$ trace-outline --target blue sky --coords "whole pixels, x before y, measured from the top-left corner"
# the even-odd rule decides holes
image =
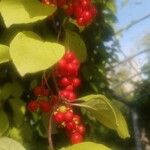
[[[118,9],[117,14],[118,21],[116,25],[117,29],[120,29],[124,27],[130,23],[132,21],[142,17],[148,14],[150,14],[150,0],[129,0],[128,4],[122,7],[122,1],[124,0],[117,0]],[[128,30],[124,32],[120,38],[120,44],[122,49],[126,54],[130,56],[131,55],[137,51],[142,50],[140,44],[142,38],[145,34],[149,32],[150,34],[150,18],[147,19],[137,24]],[[135,2],[141,2],[140,4],[138,3],[138,4]]]

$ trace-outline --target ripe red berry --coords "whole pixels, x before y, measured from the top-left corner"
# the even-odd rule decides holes
[[[70,91],[68,97],[68,101],[70,102],[74,102],[76,98],[77,97],[75,93]]]
[[[50,92],[49,94],[49,90],[44,88],[43,91],[43,96],[49,96]]]
[[[39,107],[38,103],[36,102],[38,101],[33,100],[29,102],[27,106],[27,109],[32,112],[38,111],[37,110]]]
[[[73,64],[72,65],[71,63],[67,65],[67,71],[68,75],[73,76],[77,76],[78,70],[77,66]]]
[[[74,144],[81,143],[83,141],[83,137],[80,133],[76,132],[72,134],[71,137],[71,143]]]
[[[76,127],[76,131],[82,135],[86,134],[85,133],[85,126],[81,124],[82,125],[77,125]]]
[[[70,80],[66,77],[63,77],[59,82],[60,86],[65,87],[69,85],[70,84]]]
[[[66,112],[65,112],[64,116],[64,120],[67,122],[72,121],[73,117],[73,112],[72,111],[68,111]]]
[[[74,90],[74,86],[72,85],[68,85],[65,89],[65,90],[72,91]]]
[[[68,53],[67,51],[64,57],[64,59],[68,62],[66,63],[71,63],[76,57],[74,53],[75,52],[68,51]]]
[[[73,131],[76,127],[76,124],[72,121],[66,123],[66,128],[69,132]]]
[[[43,95],[43,86],[36,86],[33,91],[33,92],[35,96],[39,96]]]
[[[76,124],[80,124],[81,120],[81,119],[79,115],[75,115],[73,116],[73,120]]]
[[[76,87],[80,86],[81,82],[79,78],[74,78],[72,82],[73,86]]]
[[[59,69],[64,70],[66,70],[67,66],[67,63],[65,59],[61,59],[58,63],[58,65]]]
[[[40,100],[39,103],[40,110],[43,112],[50,112],[51,108],[50,103],[48,101],[44,100]]]
[[[64,113],[60,112],[56,112],[56,114],[54,114],[54,119],[56,123],[62,123],[64,120]]]

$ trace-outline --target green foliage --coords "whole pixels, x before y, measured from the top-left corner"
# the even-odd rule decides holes
[[[0,123],[1,121],[0,126],[0,136],[1,136],[7,131],[9,127],[9,123],[8,118],[5,112],[0,108]],[[1,147],[1,143],[0,145]]]
[[[65,44],[66,48],[72,50],[70,51],[74,51],[77,55],[77,56],[81,62],[84,62],[86,59],[87,55],[87,51],[86,46],[84,42],[79,35],[75,32],[68,30],[66,30],[65,35]]]
[[[42,42],[44,41],[40,40],[40,37],[34,33],[30,32],[19,32],[13,40],[10,45],[10,55],[17,69],[21,75],[22,76],[23,76],[28,73],[32,73],[47,69],[56,63],[64,54],[65,50],[63,46],[59,44],[55,43],[47,42]]]
[[[25,0],[1,0],[0,3],[0,12],[3,18],[6,25],[6,27],[10,27],[11,25],[16,24],[31,23],[36,22],[36,21],[45,19],[48,15],[52,15],[56,10],[56,7],[49,6],[43,5],[37,0],[29,0],[31,1]]]
[[[10,138],[6,137],[2,137],[1,139],[0,137],[0,149],[3,150],[25,150],[25,149],[21,144]]]
[[[90,149],[95,150],[111,150],[111,149],[101,144],[97,144],[92,142],[82,142],[84,143],[76,144],[75,145],[65,148],[60,149],[63,150],[86,150]]]
[[[0,63],[2,63],[6,62],[10,60],[9,51],[9,47],[8,47],[4,45],[1,45],[0,43]]]
[[[20,99],[9,99],[9,102],[13,112],[13,120],[16,127],[20,127],[22,124],[24,120],[25,110],[25,103]]]
[[[105,96],[101,95],[90,95],[81,98],[78,100],[81,100],[85,101],[81,104],[81,108],[83,106],[85,108],[89,111],[90,111],[93,116],[100,122],[104,125],[112,129],[116,130],[121,138],[125,138],[130,137],[128,130],[128,128],[125,120],[121,112],[108,100]]]

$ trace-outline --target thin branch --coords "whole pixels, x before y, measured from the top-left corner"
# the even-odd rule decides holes
[[[53,144],[52,141],[51,132],[52,128],[51,130],[52,126],[51,128],[52,122],[52,115],[51,115],[49,120],[48,131],[48,138],[49,146],[49,150],[54,150]]]
[[[115,35],[116,35],[126,30],[127,30],[137,24],[146,19],[150,17],[150,14],[149,14],[145,16],[131,22],[130,24],[123,28],[118,31],[116,31]]]

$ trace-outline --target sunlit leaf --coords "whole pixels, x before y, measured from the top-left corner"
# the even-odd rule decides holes
[[[43,42],[40,38],[39,36],[32,32],[19,32],[13,40],[10,45],[10,55],[19,73],[23,76],[28,73],[33,73],[47,69],[53,66],[57,61],[61,59],[65,52],[65,50],[64,46],[61,45],[56,43],[47,42]]]
[[[2,45],[0,43],[0,63],[8,62],[10,59],[9,51],[9,47],[8,46]]]
[[[54,13],[56,9],[56,7],[52,6],[47,6],[41,3],[37,0],[1,0],[0,3],[0,12],[2,16],[7,27],[12,26],[10,25],[15,24],[30,23],[35,22],[39,20],[41,20]]]

